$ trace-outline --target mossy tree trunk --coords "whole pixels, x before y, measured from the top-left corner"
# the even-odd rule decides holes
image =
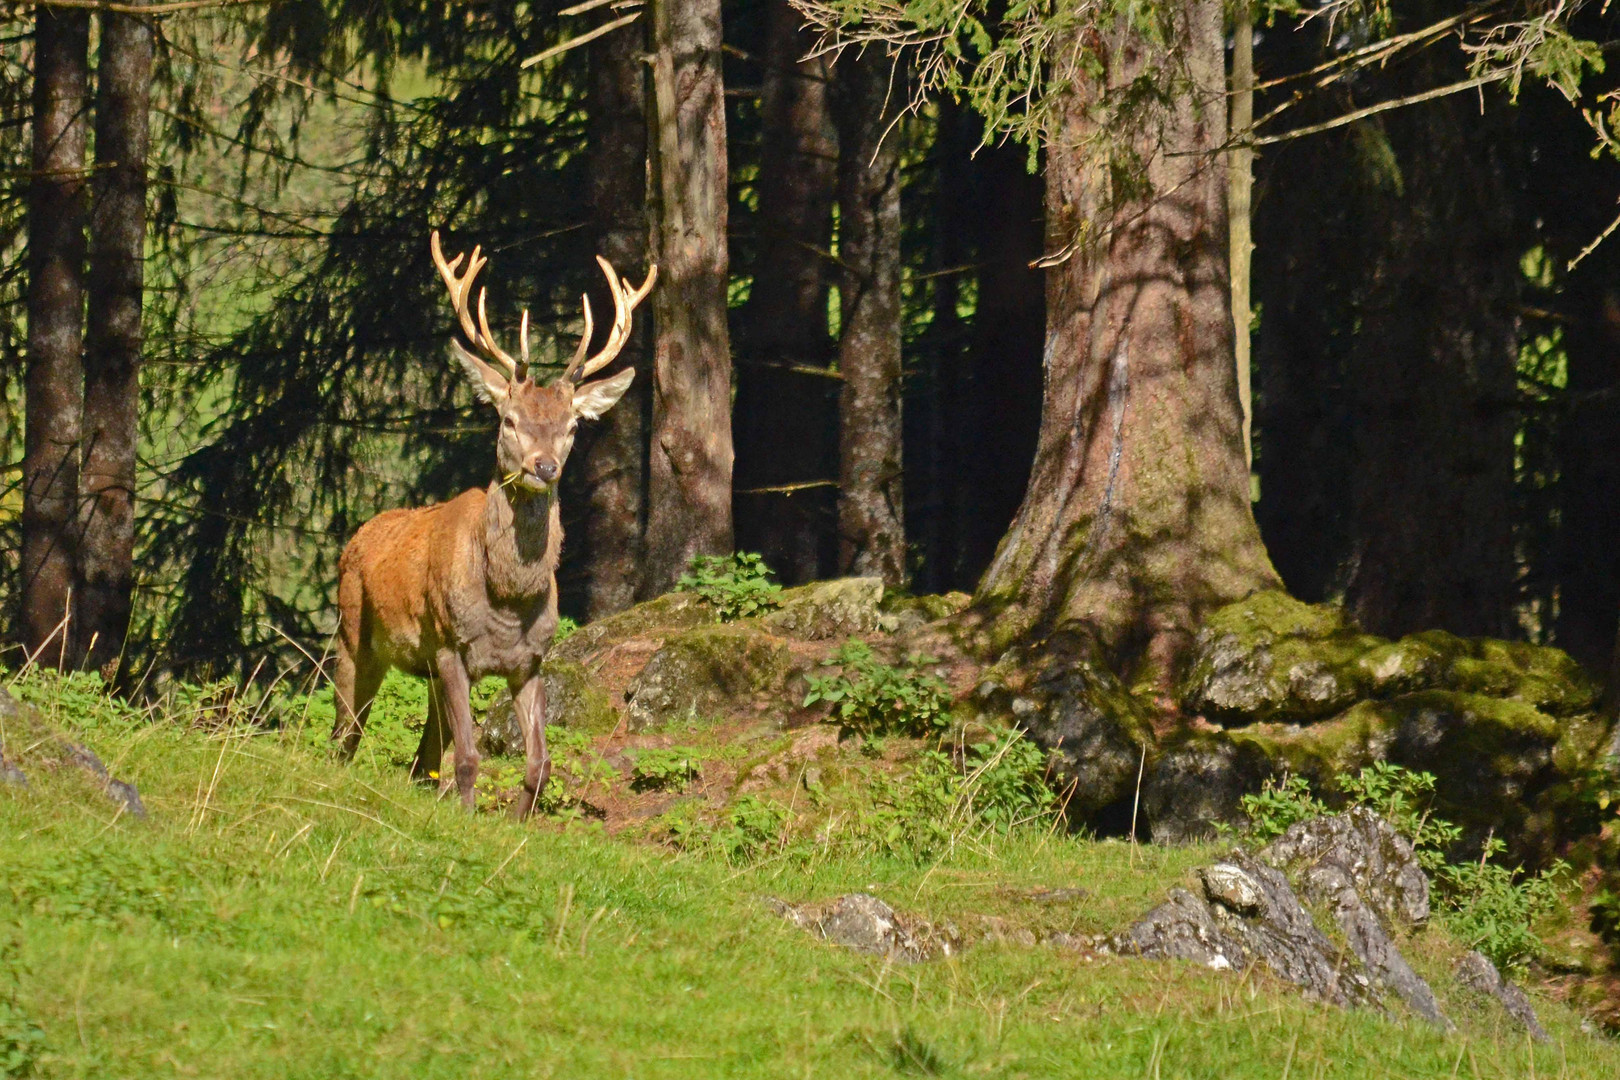
[[[84,445],[81,473],[83,526],[78,571],[78,652],[89,666],[109,671],[121,656],[130,618],[134,577],[136,452],[138,436],[146,223],[146,175],[154,34],[148,21],[129,14],[103,13],[97,79],[94,197],[91,222],[94,242],[89,265],[88,334],[85,358]]]
[[[588,111],[591,199],[600,252],[622,273],[639,282],[647,264],[647,228],[645,68],[639,57],[646,44],[640,23],[608,33],[591,44]],[[640,574],[645,508],[646,409],[652,376],[648,370],[645,321],[638,321],[617,365],[637,368],[638,374],[625,399],[603,418],[583,461],[588,511],[585,524],[587,555],[585,613],[589,621],[626,609],[633,603]],[[598,303],[595,311],[612,310]]]
[[[1073,85],[1047,153],[1048,283],[1045,399],[1035,464],[1024,501],[975,598],[995,650],[1060,631],[1076,631],[1093,641],[1109,664],[1144,689],[1166,691],[1205,612],[1277,582],[1251,512],[1235,371],[1227,261],[1226,172],[1218,151],[1227,129],[1221,6],[1219,0],[1194,0],[1166,14],[1169,50],[1124,27],[1107,31],[1105,85],[1119,88],[1152,69],[1175,75],[1175,91],[1144,107],[1130,128],[1099,131],[1091,84]]]
[[[718,0],[653,0],[651,11],[654,122],[651,141],[656,182],[655,249],[661,277],[652,297],[656,325],[646,547],[639,589],[642,596],[655,596],[673,587],[694,556],[730,553],[733,542],[731,503],[733,448],[730,416],[731,366],[728,324],[727,139],[721,64],[721,6]]]
[[[60,658],[76,666],[66,620],[77,567],[79,480],[83,399],[83,334],[86,243],[85,155],[87,136],[89,12],[40,6],[35,12],[32,159],[28,209],[28,320],[23,477],[21,588],[21,640],[42,662],[55,663]]]
[[[844,380],[840,402],[839,539],[838,567],[841,573],[879,577],[893,587],[906,580],[906,549],[903,523],[901,381],[902,370],[900,211],[900,132],[890,129],[898,115],[891,88],[896,63],[876,49],[845,52],[836,65],[840,157],[838,169],[841,332],[838,364]]]

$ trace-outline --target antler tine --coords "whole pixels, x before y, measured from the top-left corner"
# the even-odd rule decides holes
[[[582,294],[583,328],[579,342],[574,353],[565,369],[562,377],[577,383],[582,377],[581,365],[586,357],[590,341],[594,331],[593,313],[588,295]]]
[[[613,361],[622,350],[630,335],[633,310],[649,293],[656,278],[656,266],[651,267],[647,278],[641,287],[632,291],[604,257],[598,255],[597,260],[603,271],[614,299],[615,313],[614,322],[602,350],[581,365],[574,377],[577,382],[599,370]]]
[[[519,362],[499,347],[489,327],[486,310],[487,289],[480,288],[478,306],[478,344],[485,353],[505,366],[514,380],[521,380],[526,373],[526,365],[520,367]]]
[[[430,233],[430,251],[434,262],[451,296],[453,306],[465,335],[477,345],[478,337],[474,323],[466,302],[470,287],[487,260],[481,258],[481,247],[474,246],[466,273],[458,277],[456,273],[467,254],[461,253],[447,263],[444,258],[437,229]]]

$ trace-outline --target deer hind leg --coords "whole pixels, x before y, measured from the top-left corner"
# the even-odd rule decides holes
[[[421,739],[410,769],[411,778],[417,780],[437,780],[443,763],[443,754],[450,732],[443,696],[443,683],[430,673],[427,714]]]
[[[340,642],[335,683],[335,717],[332,740],[338,744],[343,760],[351,760],[357,750],[371,706],[386,672],[385,668]]]
[[[454,747],[456,784],[463,804],[470,810],[475,806],[474,785],[478,774],[479,756],[476,746],[476,734],[470,702],[470,680],[460,655],[451,650],[441,650],[436,656],[434,666],[437,674],[445,715],[448,719]]]
[[[546,743],[545,722],[546,693],[543,677],[536,673],[514,693],[514,709],[524,737],[526,764],[525,779],[517,801],[512,808],[513,816],[521,820],[529,814],[548,780],[551,769],[551,761]]]

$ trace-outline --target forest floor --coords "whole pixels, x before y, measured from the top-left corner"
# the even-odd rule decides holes
[[[1170,848],[1083,839],[1041,827],[962,834],[925,860],[839,843],[749,847],[668,843],[674,795],[632,796],[635,757],[621,732],[574,740],[576,786],[599,782],[615,828],[589,812],[590,793],[558,817],[520,825],[492,812],[470,815],[379,753],[340,766],[298,729],[214,723],[206,700],[171,695],[168,715],[141,714],[74,685],[31,677],[13,689],[39,707],[0,735],[28,784],[0,784],[0,1069],[45,1076],[360,1077],[853,1077],[903,1075],[1038,1077],[1620,1077],[1620,1044],[1597,1033],[1542,986],[1529,986],[1552,1041],[1537,1046],[1448,975],[1458,948],[1436,924],[1407,943],[1414,964],[1432,983],[1459,1030],[1447,1035],[1411,1018],[1314,1004],[1257,968],[1246,975],[1108,954],[1083,943],[1125,927],[1222,850],[1214,845]],[[910,916],[958,928],[965,948],[910,965],[825,944],[773,913],[766,900],[815,901],[869,892]],[[657,737],[726,769],[697,768],[687,800],[703,800],[705,782],[736,789],[761,761],[771,773],[798,742],[826,734],[824,725],[747,750],[724,728]],[[121,811],[88,772],[49,760],[56,733],[94,749],[114,776],[138,787],[147,817]],[[871,764],[880,777],[884,751],[832,747]],[[514,763],[493,760],[485,772],[496,779]],[[804,791],[805,765],[784,789]]]

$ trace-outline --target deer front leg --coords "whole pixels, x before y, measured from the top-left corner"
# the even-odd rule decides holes
[[[546,743],[545,726],[545,688],[543,676],[536,672],[514,694],[514,708],[524,737],[526,764],[525,779],[517,800],[513,807],[513,816],[520,820],[529,815],[549,778],[551,763]]]
[[[439,679],[442,704],[450,725],[455,755],[455,779],[462,803],[470,810],[475,806],[474,787],[478,772],[479,756],[476,746],[476,735],[470,703],[470,680],[460,654],[448,649],[439,651],[435,659],[435,666]]]

